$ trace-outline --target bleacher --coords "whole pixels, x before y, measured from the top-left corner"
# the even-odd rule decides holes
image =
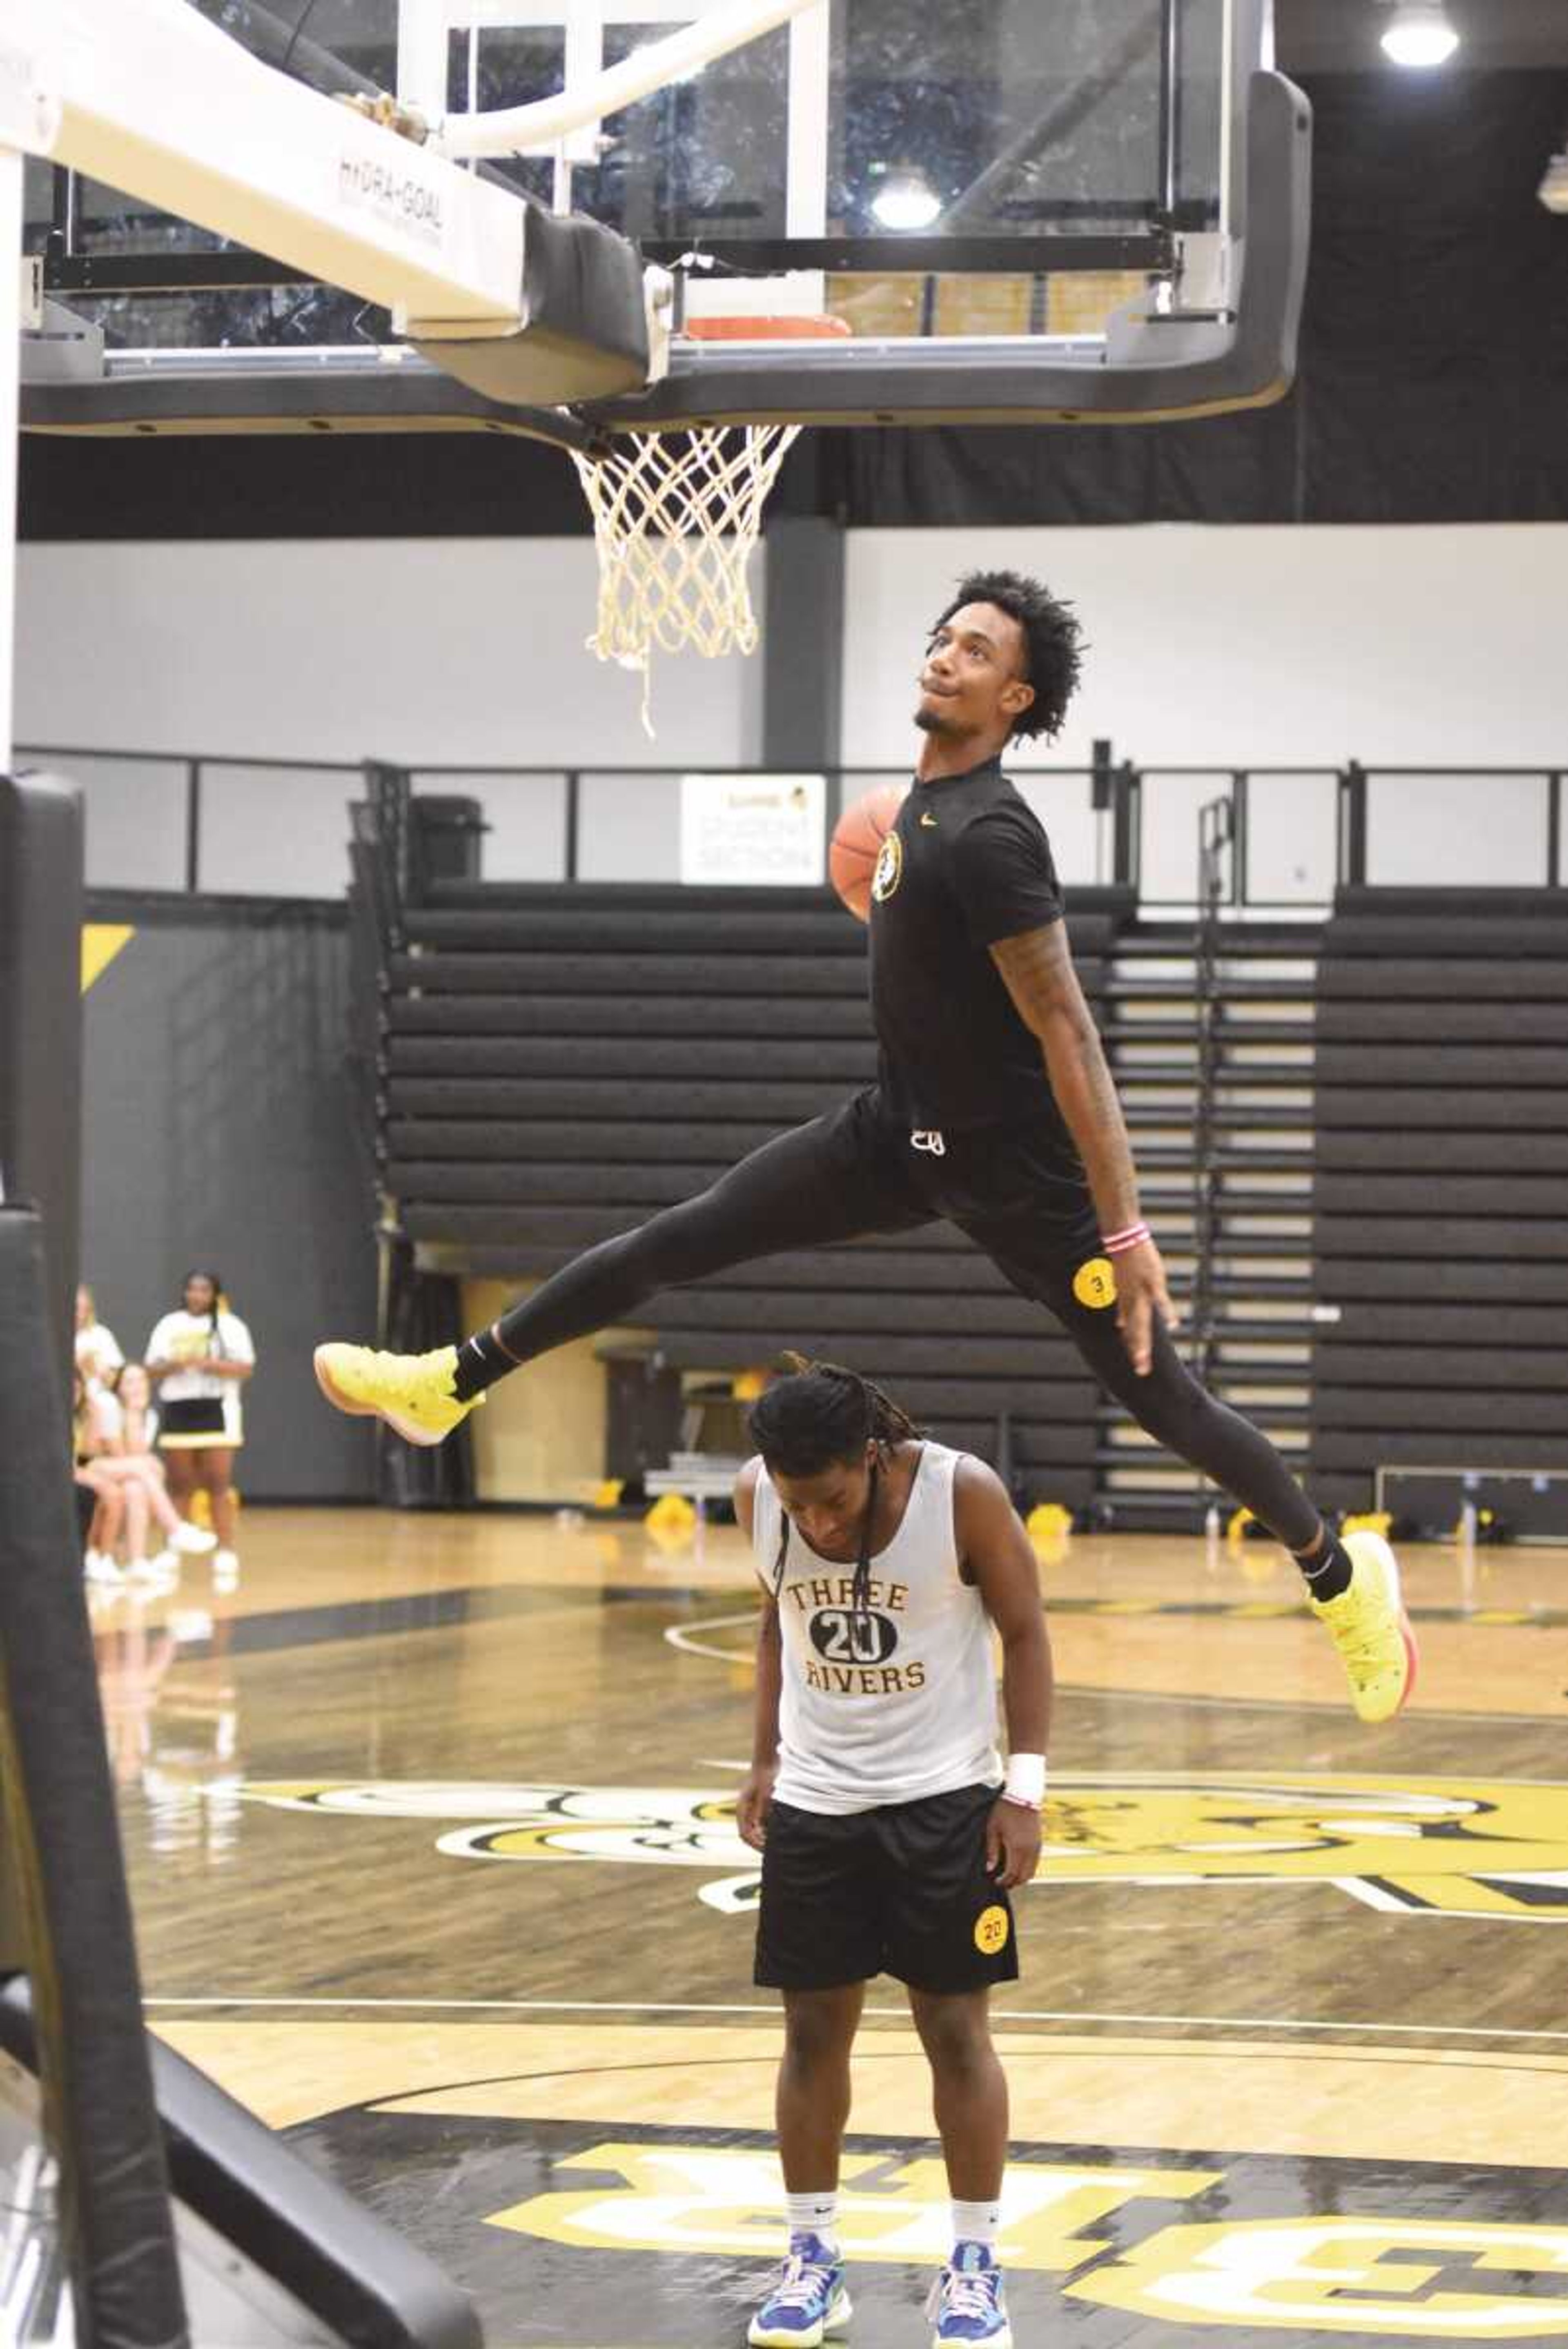
[[[1369,1508],[1378,1469],[1410,1464],[1568,1473],[1568,910],[1551,890],[1442,893],[1348,887],[1326,924],[1236,925],[1222,949],[1210,1132],[1214,1193],[1210,1375],[1218,1390],[1263,1425],[1326,1506]],[[356,893],[362,911],[359,989],[376,989],[377,1138],[391,1219],[423,1270],[526,1284],[701,1187],[772,1134],[831,1108],[875,1074],[862,931],[825,890],[425,881],[391,895],[369,808],[357,813]],[[1192,1471],[1159,1453],[1102,1394],[1064,1336],[956,1231],[936,1225],[916,1233],[760,1260],[651,1299],[638,1319],[651,1351],[678,1371],[725,1380],[795,1348],[861,1363],[950,1441],[1009,1468],[1026,1496],[1111,1507],[1121,1525],[1192,1526],[1210,1496]],[[1075,957],[1110,1053],[1179,1302],[1193,1281],[1194,973],[1191,938],[1171,923],[1139,923],[1128,889],[1075,891],[1069,916]]]
[[[1321,1326],[1311,1419],[1316,1490],[1340,1507],[1370,1507],[1379,1464],[1568,1470],[1568,908],[1562,891],[1440,891],[1343,889],[1323,934],[1318,984],[1316,1134],[1313,1241],[1316,1297],[1340,1317]]]
[[[384,1185],[423,1264],[471,1277],[542,1278],[580,1250],[694,1193],[771,1134],[826,1111],[874,1076],[876,1057],[866,1003],[865,934],[824,890],[436,884],[403,917],[403,945],[389,959],[384,1009]],[[763,1260],[652,1299],[640,1319],[671,1365],[719,1373],[760,1366],[790,1346],[865,1364],[952,1442],[993,1459],[1001,1447],[1026,1483],[1073,1506],[1092,1497],[1098,1392],[1068,1340],[957,1232],[940,1225],[910,1235]],[[1129,905],[1124,892],[1078,892],[1070,918],[1075,956],[1090,1003],[1100,1003],[1113,937]]]

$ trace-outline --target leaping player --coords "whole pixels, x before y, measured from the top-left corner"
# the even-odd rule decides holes
[[[402,1357],[337,1341],[317,1350],[317,1374],[328,1399],[345,1412],[378,1414],[411,1443],[437,1444],[518,1366],[603,1326],[631,1321],[649,1297],[757,1257],[950,1220],[989,1255],[1012,1287],[1057,1316],[1095,1375],[1152,1437],[1235,1497],[1292,1553],[1342,1661],[1359,1717],[1379,1723],[1400,1709],[1415,1680],[1416,1651],[1391,1548],[1371,1531],[1336,1537],[1262,1433],[1209,1392],[1180,1361],[1168,1332],[1174,1318],[1160,1254],[1140,1209],[1137,1175],[1118,1098],[1071,958],[1060,886],[1044,827],[1001,769],[1010,740],[1057,734],[1080,674],[1080,628],[1072,610],[1033,579],[1003,571],[969,574],[935,624],[919,674],[915,723],[922,737],[914,781],[884,844],[872,887],[870,997],[880,1050],[877,1081],[836,1112],[767,1143],[701,1195],[587,1252],[460,1347]]]

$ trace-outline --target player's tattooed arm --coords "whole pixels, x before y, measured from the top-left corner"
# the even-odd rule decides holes
[[[1041,1044],[1053,1090],[1082,1158],[1103,1232],[1123,1231],[1140,1221],[1137,1182],[1125,1123],[1102,1043],[1073,964],[1065,923],[1059,921],[995,943],[990,951],[1017,1010]]]
[[[1137,1177],[1124,1117],[1102,1043],[1073,965],[1065,922],[1058,921],[992,944],[991,954],[1019,1014],[1041,1044],[1054,1095],[1079,1152],[1102,1234],[1122,1233],[1141,1221]],[[1169,1324],[1176,1320],[1161,1259],[1151,1241],[1117,1257],[1117,1320],[1135,1370],[1142,1376],[1151,1368],[1153,1319],[1156,1311]]]

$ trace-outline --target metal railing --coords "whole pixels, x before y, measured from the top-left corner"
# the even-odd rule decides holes
[[[1241,859],[1241,842],[1237,830],[1237,802],[1233,797],[1218,797],[1200,808],[1199,825],[1198,918],[1194,961],[1195,1042],[1196,1051],[1193,1133],[1194,1228],[1192,1288],[1189,1307],[1193,1369],[1200,1381],[1208,1378],[1214,1340],[1214,1272],[1220,1184],[1217,1155],[1218,1102],[1223,992],[1221,978],[1222,917],[1228,885]]]
[[[1340,885],[1568,886],[1568,848],[1563,824],[1563,768],[1396,766],[1140,766],[1099,743],[1089,767],[1012,768],[1016,782],[1044,815],[1068,881],[1130,887],[1147,913],[1196,918],[1191,843],[1199,807],[1226,801],[1231,853],[1222,917],[1325,912]],[[28,745],[16,760],[77,775],[88,802],[88,886],[171,893],[338,898],[348,802],[364,770],[360,762]],[[484,878],[519,881],[679,880],[680,781],[691,766],[531,766],[452,763],[403,769],[412,796],[461,794],[477,801],[485,832]],[[828,828],[845,803],[906,771],[892,766],[826,771]],[[763,769],[704,765],[702,772],[747,775]]]

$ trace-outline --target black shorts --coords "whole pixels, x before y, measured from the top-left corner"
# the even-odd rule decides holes
[[[1082,1165],[1070,1142],[1049,1122],[989,1126],[941,1133],[907,1131],[877,1088],[868,1088],[819,1123],[825,1171],[847,1196],[863,1203],[859,1227],[887,1233],[944,1218],[966,1233],[1021,1294],[1047,1306],[1070,1326],[1096,1317],[1114,1302],[1114,1285],[1102,1255],[1098,1223]]]
[[[984,1829],[1001,1789],[981,1785],[846,1816],[826,1816],[774,1801],[767,1813],[753,1981],[759,1985],[786,1990],[834,1989],[888,1972],[911,1988],[940,1994],[964,1992],[1019,1978],[1013,1918],[1009,1899],[986,1871]]]

